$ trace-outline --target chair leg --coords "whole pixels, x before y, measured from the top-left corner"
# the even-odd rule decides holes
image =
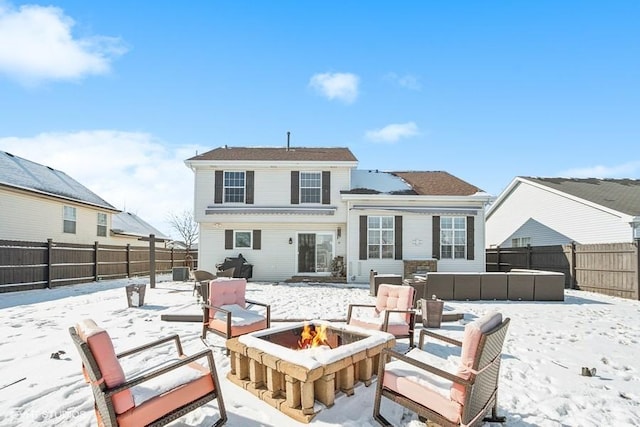
[[[492,408],[491,412],[491,416],[484,417],[483,420],[484,422],[505,423],[506,423],[506,417],[504,416],[499,416],[497,413],[497,401]]]

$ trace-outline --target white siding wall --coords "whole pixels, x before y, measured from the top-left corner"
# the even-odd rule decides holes
[[[236,257],[240,252],[253,266],[253,280],[260,281],[281,281],[296,275],[297,259],[297,232],[327,232],[336,234],[338,224],[318,224],[312,223],[276,224],[237,222],[233,223],[225,223],[224,227],[216,228],[214,224],[207,223],[201,224],[199,241],[198,268],[213,272],[217,271],[215,265],[223,261],[225,257]],[[261,230],[261,249],[225,249],[225,229],[242,230]],[[345,254],[344,233],[340,239],[334,240],[336,256]],[[293,238],[293,243],[289,245],[289,238]]]
[[[404,274],[404,264],[402,260],[382,259],[359,260],[359,215],[376,215],[387,216],[403,215],[403,259],[410,260],[431,259],[433,255],[432,250],[432,215],[401,212],[366,210],[350,215],[348,252],[351,256],[347,261],[348,281],[361,283],[368,282],[370,270],[374,270],[381,274]],[[478,207],[479,213],[476,217],[474,231],[474,260],[438,260],[438,271],[482,272],[486,270],[484,236],[484,213],[481,207]]]
[[[223,204],[227,207],[237,206],[242,207],[279,206],[313,206],[308,204],[291,205],[291,169],[279,168],[236,167],[223,170],[234,171],[254,170],[254,205],[236,204]],[[229,215],[205,215],[206,208],[214,205],[214,168],[197,168],[195,175],[195,198],[194,217],[197,222],[204,222],[221,223],[229,220]],[[340,198],[340,190],[349,190],[350,174],[350,168],[295,168],[301,171],[319,171],[327,170],[331,171],[331,206],[336,206],[337,210],[334,216],[320,216],[314,217],[314,222],[334,223],[346,221],[346,209]],[[260,215],[260,221],[269,222],[293,222],[290,216],[274,215]],[[253,223],[257,217],[249,215],[246,220]]]
[[[87,206],[71,203],[65,203],[51,198],[34,196],[25,193],[9,191],[0,188],[0,239],[44,242],[49,238],[60,242],[84,244],[92,244],[96,241],[105,244],[116,244],[108,238],[111,222],[111,214],[107,211],[92,208]],[[63,233],[63,209],[64,205],[76,207],[76,234]],[[107,213],[107,237],[97,237],[97,212]]]
[[[536,228],[541,233],[530,236],[532,245],[551,245],[568,243],[566,238],[581,244],[598,243],[627,242],[631,240],[632,233],[629,224],[617,216],[607,212],[531,185],[526,183],[519,183],[513,190],[493,212],[486,222],[486,246],[500,245],[506,247],[510,246],[512,234],[525,224],[528,220],[532,219],[545,226]],[[526,237],[521,232],[516,237]],[[560,236],[550,231],[555,230]]]

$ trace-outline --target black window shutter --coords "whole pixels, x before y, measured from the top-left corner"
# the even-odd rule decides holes
[[[225,229],[225,249],[233,249],[233,230],[231,230],[227,229],[226,231]]]
[[[248,204],[253,204],[254,202],[254,171],[246,171],[246,184],[245,182],[246,188],[246,194],[245,203]]]
[[[330,171],[323,171],[322,174],[322,204],[330,204],[331,202],[330,192],[331,186],[331,175]]]
[[[474,260],[474,216],[467,216],[466,221],[467,219],[467,260]]]
[[[402,228],[403,222],[403,216],[395,216],[395,231],[394,235],[395,239],[395,260],[403,260],[403,227]]]
[[[218,204],[222,203],[223,199],[223,171],[219,170],[216,170],[214,176],[215,180],[214,187],[214,203]]]
[[[367,243],[368,239],[367,232],[368,228],[367,223],[367,216],[359,216],[359,260],[366,260],[368,257],[368,250]]]
[[[440,216],[433,216],[432,219],[432,257],[436,259],[440,259]]]
[[[261,248],[261,230],[253,230],[253,239],[252,237],[253,243],[253,249],[258,250],[262,249]]]
[[[291,171],[291,204],[299,204],[299,171]]]

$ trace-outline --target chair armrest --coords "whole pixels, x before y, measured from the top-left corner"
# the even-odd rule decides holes
[[[270,304],[268,304],[251,300],[245,298],[245,303],[261,306],[266,308],[266,310],[267,328],[271,327],[270,326]]]
[[[432,365],[427,364],[414,359],[390,349],[384,348],[381,353],[382,358],[379,366],[378,379],[383,379],[385,366],[390,361],[391,357],[400,360],[418,368],[440,377],[462,385],[468,386],[472,384],[469,380],[460,377],[447,371],[441,369]]]
[[[179,368],[204,357],[207,357],[209,364],[209,369],[212,375],[214,375],[214,365],[212,349],[204,349],[190,356],[186,357],[162,367],[151,371],[139,376],[134,377],[126,381],[121,385],[105,390],[105,395],[109,397],[117,393],[135,386],[154,378]]]
[[[176,334],[171,335],[146,344],[124,351],[116,355],[117,358],[125,357],[154,347],[174,340],[178,353],[181,357],[184,354],[180,340],[179,336]]]
[[[420,350],[424,345],[425,337],[426,336],[440,340],[459,347],[462,347],[462,342],[453,338],[448,337],[444,335],[439,334],[423,329],[420,331],[419,346]]]
[[[409,326],[409,330],[413,332],[415,325],[415,320],[416,310],[412,309],[404,310],[399,310],[394,309],[390,310],[385,310],[385,315],[383,325],[383,330],[388,332],[388,327],[389,317],[391,313],[406,313],[410,314]]]
[[[353,306],[354,307],[360,307],[375,308],[375,305],[373,304],[350,304],[348,305],[347,324],[348,324],[350,320],[352,313]]]

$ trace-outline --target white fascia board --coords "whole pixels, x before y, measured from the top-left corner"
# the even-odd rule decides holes
[[[341,198],[345,201],[367,203],[373,203],[377,204],[384,203],[423,203],[427,202],[431,204],[439,205],[446,203],[472,203],[481,208],[491,199],[491,196],[485,193],[480,193],[470,196],[436,196],[414,195],[401,195],[379,194],[352,194],[341,194]]]
[[[209,160],[199,160],[193,161],[185,160],[185,164],[192,169],[205,168],[214,169],[221,169],[228,168],[232,169],[239,168],[277,168],[293,170],[301,168],[353,168],[357,167],[357,161],[340,162],[332,161],[275,161],[263,160],[255,161],[233,160],[223,160],[219,161]]]
[[[496,197],[491,205],[487,208],[485,217],[487,221],[492,214],[504,201],[508,196],[523,180],[519,177],[515,177],[507,187]]]

